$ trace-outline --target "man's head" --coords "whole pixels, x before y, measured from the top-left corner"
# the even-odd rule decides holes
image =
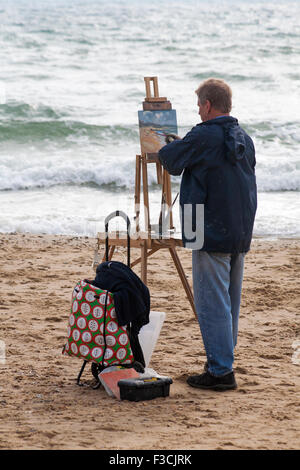
[[[220,79],[210,78],[200,84],[200,85],[195,92],[198,97],[199,114],[202,121],[206,121],[222,115],[229,115],[232,105],[232,92],[230,87],[224,81]]]

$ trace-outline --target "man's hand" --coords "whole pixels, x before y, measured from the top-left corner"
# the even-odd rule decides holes
[[[168,144],[174,141],[175,140],[181,140],[181,139],[178,135],[174,134],[166,134],[165,136],[165,140],[167,144]]]

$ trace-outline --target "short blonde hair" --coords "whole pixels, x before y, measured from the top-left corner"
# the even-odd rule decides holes
[[[214,78],[209,78],[200,84],[195,92],[200,100],[201,103],[204,104],[206,100],[210,101],[211,105],[217,110],[221,112],[228,113],[231,111],[232,105],[232,92],[230,87],[223,80]]]

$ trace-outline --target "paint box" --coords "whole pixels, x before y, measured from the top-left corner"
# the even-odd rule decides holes
[[[170,385],[173,383],[172,379],[169,377],[152,377],[141,379],[142,378],[120,380],[118,383],[120,390],[120,400],[139,401],[148,400],[160,397],[165,397],[169,396]]]

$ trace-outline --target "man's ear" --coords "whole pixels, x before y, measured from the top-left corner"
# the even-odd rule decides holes
[[[212,106],[210,101],[208,100],[206,100],[207,112],[208,113],[210,113]]]

